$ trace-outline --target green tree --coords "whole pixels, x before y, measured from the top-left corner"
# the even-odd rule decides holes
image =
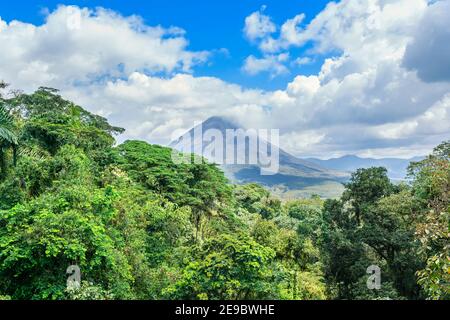
[[[361,216],[367,208],[383,197],[387,196],[393,192],[394,188],[387,175],[387,169],[382,167],[375,167],[367,169],[359,169],[354,173],[353,173],[349,182],[345,186],[345,190],[342,197],[343,201],[350,203],[354,211],[355,217],[357,222],[360,223],[362,218]]]
[[[412,190],[414,197],[418,203],[415,209],[416,227],[416,233],[421,245],[421,253],[426,261],[426,266],[418,273],[420,285],[425,289],[427,296],[431,299],[450,299],[450,194],[450,142],[446,141],[436,147],[433,153],[422,161],[411,164],[409,170],[410,176],[413,180],[412,186]]]
[[[322,238],[320,240],[321,251],[323,255],[325,276],[328,286],[328,295],[340,299],[355,299],[354,287],[361,276],[365,274],[365,270],[370,264],[365,255],[363,245],[357,234],[357,223],[353,216],[347,212],[342,201],[336,200],[327,200],[324,205],[323,212]]]
[[[384,278],[393,284],[399,295],[407,298],[416,299],[421,297],[420,289],[417,283],[417,279],[415,274],[423,265],[418,253],[419,245],[415,238],[415,231],[413,219],[411,213],[413,209],[413,201],[411,198],[409,189],[405,188],[402,192],[394,194],[379,200],[370,210],[365,213],[364,224],[359,231],[360,237],[364,243],[370,247],[384,262]]]
[[[249,185],[240,186],[236,187],[235,192],[236,199],[241,207],[245,209],[251,213],[257,213],[266,219],[271,219],[277,216],[281,213],[282,208],[282,204],[280,200],[270,196],[272,195],[269,192],[261,186],[257,184],[247,184]]]
[[[199,249],[194,248],[193,254],[196,258],[187,265],[183,272],[182,278],[172,287],[167,290],[167,297],[178,299],[227,299],[231,300],[240,299],[261,299],[273,297],[271,280],[273,275],[270,265],[275,255],[274,251],[259,244],[247,236],[243,235],[236,237],[229,235],[222,235],[206,241]]]
[[[388,178],[386,169],[382,168],[360,169],[353,174],[340,201],[334,200],[327,200],[324,206],[323,217],[322,246],[326,261],[326,274],[331,290],[335,290],[338,298],[353,299],[357,298],[374,297],[373,292],[369,294],[364,282],[366,268],[371,265],[377,265],[383,270],[383,284],[391,286],[394,291],[379,292],[377,298],[387,298],[382,295],[391,292],[390,298],[396,298],[401,296],[411,298],[419,298],[420,294],[416,281],[415,273],[420,267],[421,263],[417,256],[418,247],[414,237],[414,227],[412,221],[412,204],[408,189],[393,185]]]
[[[197,163],[179,164],[174,163],[172,159],[172,149],[153,145],[139,141],[127,141],[116,149],[116,161],[120,168],[128,173],[130,177],[144,188],[160,194],[168,200],[182,206],[187,206],[191,208],[191,218],[196,230],[195,239],[204,238],[205,232],[205,224],[215,217],[225,216],[229,214],[227,207],[233,206],[232,199],[232,189],[224,175],[215,165],[206,163],[196,164]]]

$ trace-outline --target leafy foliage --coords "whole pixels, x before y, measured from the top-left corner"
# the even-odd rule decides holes
[[[2,167],[0,185],[0,299],[74,299],[78,300],[143,299],[395,299],[411,298],[447,299],[449,266],[449,143],[444,143],[428,158],[411,166],[411,184],[395,185],[388,180],[384,167],[358,170],[346,185],[342,199],[325,201],[317,197],[283,202],[258,185],[232,186],[216,166],[203,161],[190,164],[175,164],[172,160],[172,150],[140,141],[128,141],[116,146],[114,136],[124,130],[110,125],[107,121],[62,98],[55,89],[41,88],[32,94],[17,94],[9,98],[0,97],[0,139]],[[366,285],[366,267],[376,264],[383,270],[381,291],[369,291]],[[81,288],[67,288],[66,268],[77,264],[81,270]]]
[[[420,252],[426,259],[426,267],[418,272],[419,282],[424,288],[430,298],[435,299],[450,299],[450,142],[448,141],[436,147],[432,155],[420,162],[411,164],[409,172],[412,178],[414,178],[413,189],[414,197],[418,203],[416,210],[416,232],[421,244],[421,248]]]
[[[12,154],[14,165],[16,161],[16,156],[18,140],[15,130],[14,119],[7,109],[5,108],[4,101],[0,94],[0,179],[4,179],[7,173],[7,166],[8,150],[12,149],[13,156]],[[0,81],[0,89],[5,88],[7,85]]]

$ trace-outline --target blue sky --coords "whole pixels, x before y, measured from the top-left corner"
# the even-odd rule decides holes
[[[78,1],[55,1],[27,0],[29,1],[0,2],[0,15],[3,20],[10,21],[14,19],[38,25],[44,23],[47,10],[52,11],[62,4],[93,8],[100,7],[108,8],[127,16],[136,14],[142,17],[147,25],[161,25],[165,27],[174,26],[180,27],[186,30],[191,50],[211,50],[224,48],[228,49],[229,54],[217,53],[209,63],[195,67],[195,75],[216,76],[230,82],[237,83],[250,88],[275,89],[284,88],[297,72],[304,74],[317,73],[324,58],[320,55],[315,62],[311,64],[292,69],[290,73],[271,78],[269,74],[249,75],[241,71],[242,62],[247,56],[258,53],[258,49],[247,41],[242,33],[245,17],[264,6],[268,6],[265,12],[272,17],[274,22],[280,24],[301,11],[306,14],[305,25],[317,15],[331,1],[321,0],[276,0],[264,1],[248,0],[216,1],[198,0],[194,1],[172,0],[168,1],[158,0],[132,0],[124,1],[118,0],[98,1],[94,0]],[[300,55],[308,48],[294,50],[293,54]]]
[[[127,130],[121,139],[142,139],[152,143],[167,144],[176,132],[188,130],[197,122],[212,116],[228,117],[248,128],[280,129],[280,146],[297,156],[313,156],[326,158],[350,154],[375,157],[408,157],[427,154],[437,145],[450,137],[450,6],[450,0],[339,0],[332,2],[319,0],[161,1],[62,1],[17,0],[12,2],[0,1],[0,78],[11,84],[12,88],[31,92],[40,86],[55,87],[67,98]]]

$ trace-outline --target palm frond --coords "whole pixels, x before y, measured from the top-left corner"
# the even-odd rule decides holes
[[[27,146],[24,145],[20,145],[16,147],[16,156],[19,157],[28,157],[33,158],[40,161],[45,160],[49,155],[48,153],[41,150],[37,148],[31,148]]]
[[[9,144],[16,145],[18,142],[16,135],[13,132],[6,128],[0,127],[0,140],[3,140],[9,143]]]
[[[0,140],[3,140],[11,144],[17,144],[17,137],[12,130],[14,125],[14,120],[13,118],[5,108],[1,105],[0,106]]]
[[[3,105],[0,105],[0,125],[12,125],[13,121],[13,117],[11,115],[6,109]]]

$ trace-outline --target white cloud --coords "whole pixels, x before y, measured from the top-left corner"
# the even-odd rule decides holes
[[[416,117],[412,118],[400,123],[388,123],[373,128],[375,134],[377,134],[381,137],[387,139],[403,139],[407,138],[413,134],[419,134],[424,136],[437,135],[444,135],[449,133],[450,123],[450,93],[437,102],[430,108],[422,114]]]
[[[276,28],[275,24],[271,21],[270,17],[263,14],[264,9],[265,11],[265,5],[258,11],[254,12],[245,19],[244,33],[248,39],[252,41],[263,38],[268,35],[275,32]]]
[[[299,97],[303,96],[308,97],[315,94],[320,88],[320,79],[316,76],[297,76],[294,81],[288,84],[287,91],[289,95]]]
[[[275,39],[269,35],[261,41],[260,48],[264,52],[276,52],[280,50],[289,48],[289,47],[294,45],[299,46],[303,45],[308,39],[302,31],[303,31],[299,25],[303,22],[305,18],[305,14],[299,14],[293,18],[288,20],[282,25],[279,37],[279,39]]]
[[[196,63],[204,61],[208,57],[208,52],[192,52],[187,49],[188,41],[182,29],[146,26],[138,17],[124,17],[103,9],[92,11],[75,7],[61,7],[49,15],[45,25],[39,26],[17,22],[6,23],[0,19],[0,76],[16,87],[31,90],[40,85],[62,88],[62,94],[95,112],[108,117],[111,123],[125,127],[127,131],[123,138],[145,139],[155,143],[168,143],[173,130],[190,128],[194,123],[215,115],[231,116],[251,128],[280,128],[282,132],[281,146],[298,155],[329,156],[348,153],[377,156],[406,156],[427,153],[434,146],[450,135],[449,111],[450,99],[450,82],[425,82],[419,77],[430,64],[416,63],[412,69],[405,68],[404,54],[412,49],[418,57],[426,56],[418,51],[417,43],[421,43],[422,51],[443,49],[450,42],[445,31],[430,39],[442,39],[429,47],[422,41],[419,23],[433,16],[434,7],[450,0],[429,3],[423,0],[344,0],[338,3],[332,3],[307,24],[301,13],[282,24],[280,33],[274,38],[275,24],[260,11],[254,20],[261,24],[251,32],[253,41],[270,44],[272,49],[264,51],[261,58],[249,56],[243,70],[252,73],[267,72],[272,76],[287,72],[289,48],[312,42],[314,47],[307,57],[323,54],[328,55],[319,73],[310,75],[295,75],[284,90],[268,91],[246,89],[213,77],[198,77],[188,73]],[[309,63],[302,57],[297,58],[298,63]],[[67,14],[75,18],[67,25]]]
[[[450,91],[450,85],[444,83],[436,84],[425,83],[412,72],[403,67],[403,57],[407,47],[421,32],[421,18],[426,19],[437,12],[437,5],[442,9],[448,0],[429,3],[425,0],[344,0],[337,3],[331,3],[308,24],[302,25],[305,17],[301,13],[284,23],[278,37],[266,36],[260,44],[264,55],[293,47],[301,47],[310,42],[314,43],[310,54],[335,54],[325,61],[319,74],[310,76],[297,76],[287,87],[285,94],[278,94],[280,101],[271,114],[272,125],[295,133],[299,136],[312,132],[320,132],[321,141],[311,145],[303,144],[303,148],[291,149],[294,153],[303,154],[333,150],[352,153],[356,152],[376,154],[384,152],[393,156],[396,150],[403,156],[409,147],[411,156],[426,145],[428,149],[450,135],[448,112],[440,102]],[[418,56],[429,64],[433,64],[441,73],[446,72],[446,61],[438,58],[435,65],[424,51],[433,50],[439,57],[450,41],[447,29],[441,27],[440,33],[434,32],[440,41],[427,46],[424,42]],[[437,30],[436,25],[448,24],[450,20],[435,18],[432,30]],[[299,145],[288,141],[286,146]],[[440,10],[440,18],[447,14]]]
[[[364,49],[368,43],[376,43],[383,47],[396,45],[401,48],[408,39],[411,31],[427,8],[427,0],[343,0],[337,3],[332,2],[308,24],[302,27],[301,25],[305,18],[305,14],[299,14],[285,22],[282,26],[279,37],[275,39],[274,50],[286,49],[292,46],[302,46],[309,41],[315,43],[315,52],[324,52],[338,49],[348,53]]]
[[[251,75],[255,75],[264,72],[269,72],[272,77],[287,73],[289,72],[287,68],[283,63],[289,60],[289,54],[284,53],[277,55],[269,55],[262,58],[257,58],[252,55],[246,58],[244,63],[243,70],[247,73]]]
[[[285,141],[283,147],[287,150],[294,153],[298,153],[300,150],[304,155],[308,152],[313,152],[316,147],[316,145],[320,143],[324,140],[325,136],[323,132],[311,130],[296,132],[291,132],[280,137],[280,141]]]
[[[294,60],[294,64],[300,66],[307,65],[313,63],[313,59],[309,57],[298,57],[298,58]]]
[[[205,61],[208,56],[208,52],[192,52],[187,50],[188,42],[184,36],[184,31],[178,28],[149,27],[137,16],[123,17],[114,12],[100,8],[95,10],[83,9],[73,6],[60,6],[57,10],[48,15],[45,24],[38,26],[17,21],[13,21],[7,24],[0,20],[0,68],[3,76],[16,85],[26,89],[44,84],[58,86],[71,85],[76,82],[92,81],[105,76],[122,76],[137,70],[153,73],[160,72],[170,73],[179,70],[189,72],[194,64]]]
[[[89,108],[109,118],[111,122],[121,125],[128,129],[123,139],[128,138],[138,139],[143,138],[154,143],[170,143],[171,131],[178,129],[188,129],[193,126],[195,121],[201,121],[213,115],[229,116],[236,118],[243,114],[254,113],[258,115],[263,114],[261,106],[266,105],[269,97],[262,91],[254,90],[245,90],[238,86],[227,83],[219,79],[211,77],[197,77],[187,74],[177,74],[169,78],[162,78],[134,72],[126,80],[118,79],[109,81],[105,84],[94,84],[87,87],[75,87],[64,92],[66,96]],[[98,106],[103,106],[100,110]]]

